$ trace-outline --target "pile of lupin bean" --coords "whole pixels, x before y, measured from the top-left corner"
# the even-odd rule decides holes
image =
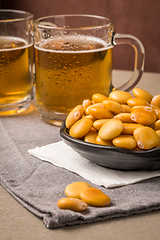
[[[76,106],[68,115],[66,119],[66,126],[68,129],[71,136],[91,143],[112,146],[114,146],[131,150],[146,150],[160,147],[160,95],[153,96],[148,92],[142,89],[138,88],[134,88],[132,92],[133,96],[128,92],[117,90],[111,92],[108,97],[105,96],[99,93],[92,94],[92,99],[87,99],[82,102],[82,104]]]
[[[74,182],[70,184],[65,188],[65,195],[68,197],[62,198],[57,202],[57,206],[61,209],[66,209],[79,212],[85,211],[88,207],[88,205],[95,207],[104,207],[108,206],[111,202],[111,201],[110,197],[97,188],[92,188],[92,187],[89,183],[83,182]]]

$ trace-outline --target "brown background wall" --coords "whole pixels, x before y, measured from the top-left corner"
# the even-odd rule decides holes
[[[30,12],[34,14],[35,19],[42,16],[59,14],[72,13],[79,13],[92,14],[109,17],[114,21],[115,25],[115,31],[121,33],[126,33],[131,34],[135,36],[140,39],[144,46],[146,55],[145,60],[145,71],[154,72],[160,72],[160,0],[93,0],[24,0],[1,0],[1,8],[25,10]],[[133,68],[134,51],[131,47],[126,45],[124,46],[120,45],[114,47],[113,58],[113,69],[121,69],[132,70]]]

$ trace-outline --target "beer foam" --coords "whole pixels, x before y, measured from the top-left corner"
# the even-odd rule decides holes
[[[39,46],[38,47],[36,43],[35,46],[35,48],[39,50],[47,52],[66,53],[75,53],[94,52],[106,50],[113,47],[114,46],[108,46],[106,42],[103,40],[99,38],[90,36],[80,35],[73,36],[69,35],[71,36],[60,36],[55,38],[53,37],[47,39],[43,39],[39,44]],[[80,48],[80,50],[75,50],[76,48]],[[69,49],[69,50],[67,49],[68,47]],[[90,49],[89,47],[90,45]]]
[[[0,52],[5,51],[11,50],[9,51],[23,49],[27,47],[29,47],[33,45],[32,43],[30,44],[28,44],[26,40],[22,38],[15,37],[9,36],[10,37],[6,36],[1,36],[0,39]],[[16,46],[15,42],[16,43],[21,43],[24,45],[20,46]],[[10,44],[15,44],[15,47],[14,47]]]

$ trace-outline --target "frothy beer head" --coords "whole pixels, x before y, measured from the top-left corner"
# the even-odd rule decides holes
[[[97,51],[97,49],[105,49],[107,48],[107,44],[102,40],[98,38],[86,36],[82,36],[78,35],[79,36],[67,36],[63,37],[61,36],[57,38],[52,37],[47,39],[44,39],[38,44],[35,46],[41,48],[41,50],[45,49],[45,51],[52,51],[52,50],[65,52],[67,51],[72,52],[87,51]]]

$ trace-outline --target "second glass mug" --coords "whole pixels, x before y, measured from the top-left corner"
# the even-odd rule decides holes
[[[24,112],[29,108],[31,101],[33,97],[33,33],[33,15],[28,12],[16,10],[0,9],[0,116],[8,116],[20,114]]]
[[[90,99],[94,93],[100,93],[108,96],[113,89],[112,80],[112,50],[114,45],[123,44],[129,44],[135,49],[135,56],[134,71],[132,77],[124,84],[115,89],[130,91],[140,80],[143,72],[144,64],[144,48],[141,42],[134,36],[126,34],[119,34],[114,32],[114,24],[110,19],[103,17],[91,15],[79,15],[61,15],[38,18],[35,22],[35,34],[34,38],[35,56],[35,70],[36,92],[36,104],[38,109],[41,114],[44,121],[48,123],[60,126],[62,121],[66,118],[67,114],[77,105],[82,103],[83,100]]]

